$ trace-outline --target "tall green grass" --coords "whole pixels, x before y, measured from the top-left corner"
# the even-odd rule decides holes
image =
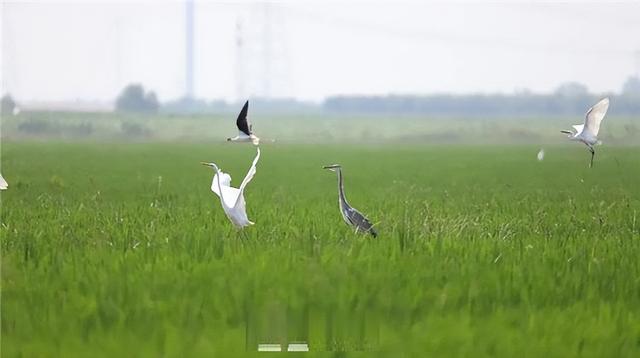
[[[216,196],[208,190],[214,173],[198,163],[212,160],[232,175],[235,186],[241,182],[256,152],[249,145],[2,143],[2,171],[11,188],[2,194],[2,356],[241,356],[255,350],[257,343],[307,341],[314,350],[342,356],[461,356],[633,357],[640,355],[640,148],[599,147],[594,168],[588,169],[588,151],[576,145],[546,148],[545,161],[536,161],[537,148],[524,146],[463,146],[263,145],[257,174],[246,190],[248,214],[256,225],[238,233],[226,219]],[[335,174],[319,168],[330,163],[343,164],[348,201],[378,224],[378,239],[354,234],[342,221],[338,210]]]

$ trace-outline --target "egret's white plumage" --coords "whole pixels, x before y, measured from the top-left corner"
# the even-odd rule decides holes
[[[544,159],[544,155],[545,155],[544,149],[540,149],[540,150],[537,155],[537,159],[538,161],[542,161]]]
[[[567,134],[568,139],[575,141],[580,141],[586,145],[591,153],[591,157],[590,168],[593,164],[593,158],[595,154],[594,145],[599,144],[597,136],[599,132],[601,123],[607,112],[609,105],[609,98],[604,98],[597,103],[586,112],[584,124],[577,124],[572,126],[575,131],[564,130],[560,132]]]
[[[231,176],[218,168],[216,164],[212,163],[201,163],[201,164],[212,167],[216,173],[213,178],[211,186],[211,190],[219,197],[224,211],[226,215],[229,219],[236,227],[241,228],[255,224],[248,219],[246,211],[246,205],[244,197],[244,191],[247,185],[252,179],[256,173],[256,166],[260,157],[260,149],[257,147],[257,153],[248,172],[242,182],[239,188],[231,187]]]
[[[1,174],[0,175],[0,190],[4,190],[8,189],[8,184],[4,178],[3,178]]]

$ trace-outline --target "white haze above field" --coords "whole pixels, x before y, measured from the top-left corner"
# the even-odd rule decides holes
[[[289,97],[315,101],[337,94],[511,93],[525,89],[548,93],[564,81],[580,81],[594,93],[619,91],[625,79],[639,70],[640,57],[640,3],[527,3],[474,3],[354,2],[346,5],[332,2],[224,3],[195,1],[195,95],[200,98],[233,100],[249,96]],[[179,98],[185,94],[185,4],[181,2],[10,2],[2,4],[2,92],[24,101],[112,100],[127,83],[137,82],[156,92],[162,101]]]

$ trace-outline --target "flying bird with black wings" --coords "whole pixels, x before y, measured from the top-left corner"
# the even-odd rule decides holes
[[[247,119],[248,107],[249,103],[247,99],[244,105],[237,118],[236,123],[238,130],[238,135],[232,138],[227,138],[227,141],[238,142],[252,142],[256,147],[259,143],[260,139],[251,132],[252,127],[249,123]]]

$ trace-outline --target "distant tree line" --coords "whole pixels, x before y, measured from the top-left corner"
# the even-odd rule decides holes
[[[4,94],[0,100],[0,114],[5,115],[13,115],[17,107],[16,103],[13,99],[10,94]]]
[[[596,95],[589,92],[586,86],[575,82],[563,84],[556,89],[553,94],[534,94],[528,91],[510,95],[498,94],[455,95],[446,94],[420,96],[416,95],[356,96],[335,96],[327,98],[323,104],[323,110],[330,112],[345,113],[388,114],[392,113],[467,116],[510,116],[543,115],[573,115],[582,114],[600,98],[607,96],[611,97],[612,101],[611,113],[618,115],[640,115],[640,78],[631,76],[625,83],[621,94],[617,95],[611,94]]]
[[[124,88],[117,98],[115,105],[117,111],[122,112],[151,113],[157,112],[160,106],[159,102],[156,95],[153,91],[145,91],[144,87],[140,84],[130,84]]]
[[[610,114],[640,116],[640,78],[633,76],[628,78],[619,94],[594,94],[589,92],[586,86],[572,81],[561,85],[551,94],[536,94],[526,90],[513,94],[480,94],[460,95],[446,94],[424,95],[362,95],[342,95],[329,97],[320,104],[289,99],[250,98],[252,111],[300,114],[306,113],[369,114],[400,114],[462,116],[466,117],[481,116],[581,115],[599,99],[605,96],[611,97],[612,103]],[[116,99],[114,108],[119,112],[154,113],[161,111],[167,113],[237,113],[242,103],[231,103],[220,100],[212,101],[184,98],[161,104],[153,91],[147,90],[140,84],[130,84],[123,89]],[[1,98],[0,111],[5,115],[18,113],[19,109],[11,96],[7,94]]]
[[[193,114],[216,113],[238,113],[245,100],[241,100],[236,103],[219,100],[207,101],[202,99],[182,98],[177,100],[168,102],[162,105],[161,111],[169,113],[188,113]],[[292,113],[301,114],[299,113],[317,112],[321,109],[319,105],[312,103],[300,101],[294,99],[280,98],[276,99],[256,98],[250,98],[250,113],[256,111],[265,112]]]

